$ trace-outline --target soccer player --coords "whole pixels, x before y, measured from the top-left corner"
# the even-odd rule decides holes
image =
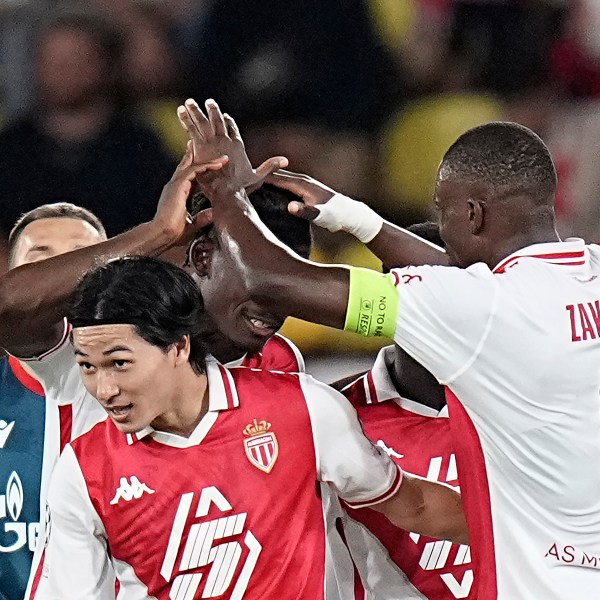
[[[87,430],[103,416],[96,402],[81,403],[68,395],[68,389],[60,402],[50,394],[46,396],[43,388],[25,364],[11,356],[0,360],[0,495],[0,599],[5,600],[22,600],[25,594],[40,528],[40,518],[44,519],[47,487],[51,470],[65,444]],[[15,268],[106,240],[104,228],[96,216],[87,210],[67,203],[58,203],[39,207],[22,216],[13,227],[9,239],[9,268]]]
[[[194,140],[194,156],[198,163],[226,153],[229,161],[221,171],[200,179],[202,190],[212,201],[214,218],[223,246],[231,248],[255,302],[271,303],[282,313],[365,334],[390,336],[446,386],[474,558],[480,600],[527,598],[587,598],[596,595],[600,578],[600,470],[587,468],[600,453],[600,249],[577,240],[559,241],[554,225],[555,168],[546,146],[531,130],[512,123],[489,123],[466,132],[448,149],[438,171],[434,200],[449,261],[463,269],[425,266],[394,269],[388,276],[357,268],[319,266],[296,258],[263,234],[237,178],[247,161],[235,122],[222,114],[214,101],[207,101],[208,119],[194,101],[188,101],[178,114]]]
[[[147,257],[116,259],[86,275],[76,290],[69,317],[76,360],[67,377],[82,386],[101,403],[109,418],[67,446],[55,470],[49,496],[51,524],[43,577],[36,598],[70,600],[107,598],[114,589],[107,577],[112,562],[124,597],[180,600],[200,597],[263,599],[325,598],[327,561],[322,499],[317,481],[325,482],[352,506],[372,506],[401,527],[444,538],[466,540],[466,529],[459,495],[448,487],[404,474],[364,437],[354,411],[337,392],[305,375],[276,373],[244,368],[227,369],[206,357],[199,326],[202,301],[191,277],[173,265]]]

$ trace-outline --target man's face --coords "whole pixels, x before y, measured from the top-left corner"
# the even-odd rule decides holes
[[[105,238],[90,224],[84,220],[73,218],[47,218],[37,220],[27,225],[21,233],[16,242],[10,267],[15,267],[25,264],[36,262],[74,250],[102,242]]]
[[[450,265],[466,268],[482,259],[478,257],[478,237],[473,235],[470,226],[470,208],[469,203],[471,190],[468,184],[459,180],[445,179],[439,173],[435,189],[434,204],[438,219],[440,236],[444,242]]]
[[[202,319],[205,329],[204,338],[210,351],[219,358],[233,347],[240,355],[245,352],[252,354],[259,352],[268,340],[283,324],[284,319],[275,316],[249,299],[244,291],[244,287],[234,267],[228,263],[227,255],[212,244],[208,251],[213,253],[209,267],[205,269],[198,267],[198,259],[195,259],[196,270],[195,279],[203,298],[205,311],[208,317]],[[194,255],[198,257],[198,251]]]
[[[177,367],[177,351],[174,347],[165,352],[160,348],[147,342],[137,334],[133,326],[125,324],[77,327],[73,331],[73,344],[82,379],[87,391],[99,401],[119,430],[125,433],[137,432],[150,425],[160,427],[161,418],[175,409],[174,395],[179,375]]]

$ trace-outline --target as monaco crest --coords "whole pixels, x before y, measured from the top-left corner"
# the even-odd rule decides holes
[[[255,418],[252,424],[247,425],[243,432],[248,438],[244,440],[244,444],[247,457],[254,466],[267,473],[271,471],[278,457],[278,443],[274,432],[268,432],[272,425],[264,420],[259,422]]]

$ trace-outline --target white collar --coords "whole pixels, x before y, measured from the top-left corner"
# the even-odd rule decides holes
[[[535,244],[524,248],[517,251],[501,261],[493,270],[494,273],[499,274],[503,273],[508,269],[516,265],[520,258],[535,258],[554,265],[560,266],[574,272],[580,272],[588,262],[589,258],[589,252],[583,240],[579,238],[568,238],[566,241]]]
[[[207,412],[188,438],[167,432],[158,431],[149,426],[133,434],[127,434],[127,441],[130,445],[150,435],[155,439],[165,444],[180,447],[188,447],[198,445],[204,438],[216,420],[219,412],[239,407],[239,399],[233,378],[230,372],[213,358],[208,356],[207,361],[208,397],[209,407]]]
[[[361,378],[363,382],[366,400],[367,404],[378,404],[391,400],[404,409],[423,416],[432,417],[449,417],[446,406],[439,412],[422,404],[401,396],[396,389],[390,376],[385,360],[385,353],[388,348],[393,348],[393,346],[389,346],[380,350],[378,354],[372,369]]]

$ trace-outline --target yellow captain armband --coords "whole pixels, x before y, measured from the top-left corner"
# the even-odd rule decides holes
[[[350,276],[349,297],[344,329],[369,337],[383,336],[393,338],[396,326],[399,304],[399,294],[392,275],[386,275],[367,269],[355,267],[350,267]]]

